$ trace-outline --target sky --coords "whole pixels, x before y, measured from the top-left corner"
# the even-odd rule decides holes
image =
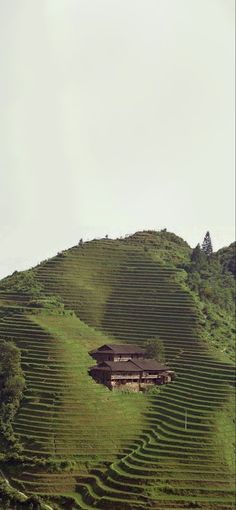
[[[215,250],[234,241],[234,0],[0,0],[0,277],[30,267],[62,250],[77,244],[80,238],[87,240],[104,236],[115,237],[146,229],[167,229],[181,236],[192,246],[202,241],[206,230],[210,231]]]

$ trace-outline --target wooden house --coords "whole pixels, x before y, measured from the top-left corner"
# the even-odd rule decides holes
[[[92,367],[89,372],[92,377],[99,383],[105,384],[110,389],[127,385],[135,391],[139,391],[141,389],[146,387],[151,384],[165,384],[174,380],[174,372],[167,367],[152,359],[133,359],[126,361],[103,361]]]
[[[145,350],[141,348],[135,344],[124,344],[120,345],[106,344],[95,350],[90,351],[89,354],[99,363],[103,361],[111,361],[115,362],[132,360],[133,359],[135,360],[144,358],[145,354]]]

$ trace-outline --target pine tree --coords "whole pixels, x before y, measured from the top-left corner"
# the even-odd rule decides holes
[[[210,235],[209,231],[207,231],[204,238],[202,245],[202,250],[207,256],[211,256],[213,252],[212,244]]]

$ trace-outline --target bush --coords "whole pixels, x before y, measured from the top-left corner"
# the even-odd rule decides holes
[[[1,404],[0,409],[0,429],[6,442],[17,451],[20,452],[21,448],[14,435],[12,424],[15,415],[19,407],[25,386],[25,381],[23,372],[21,368],[21,354],[19,350],[12,341],[0,340],[0,400]]]
[[[146,354],[147,358],[155,359],[157,361],[161,362],[165,362],[165,353],[164,344],[162,340],[158,337],[153,337],[155,338],[148,339],[145,346]]]

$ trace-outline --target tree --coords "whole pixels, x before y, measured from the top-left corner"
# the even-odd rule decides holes
[[[203,265],[205,263],[206,265],[207,259],[205,252],[201,249],[199,242],[196,247],[192,250],[191,259],[191,261],[194,265],[198,267]]]
[[[17,398],[17,399],[21,399],[25,385],[25,380],[23,376],[24,375],[20,375],[16,374],[11,376],[9,375],[5,382],[4,388],[2,390],[2,395],[4,400],[6,399],[9,401],[11,401]]]
[[[209,231],[207,231],[204,238],[202,245],[202,250],[208,257],[212,255],[213,251],[211,239]]]
[[[151,358],[156,360],[157,361],[161,362],[165,362],[165,353],[164,344],[162,340],[158,337],[148,339],[146,343],[146,354],[148,358]]]
[[[17,372],[20,365],[21,359],[20,349],[17,348],[15,344],[11,341],[7,341],[0,339],[0,375],[2,374],[7,377],[11,374],[13,374]]]
[[[199,242],[196,247],[193,250],[191,256],[191,262],[197,263],[201,261],[202,256],[202,252]]]
[[[9,446],[14,446],[15,450],[19,448],[19,444],[14,435],[12,427],[12,422],[19,407],[25,385],[24,375],[21,366],[21,355],[20,350],[13,342],[2,340],[0,340],[0,431],[3,435],[5,440],[9,442]]]

